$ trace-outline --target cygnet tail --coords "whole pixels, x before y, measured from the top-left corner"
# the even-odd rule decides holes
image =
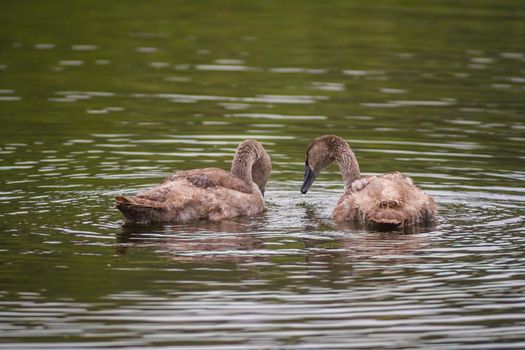
[[[128,220],[135,222],[148,222],[155,221],[155,217],[161,216],[164,211],[164,207],[160,206],[158,202],[152,201],[145,198],[125,196],[115,196],[116,206]]]
[[[402,224],[409,218],[403,206],[403,202],[401,200],[385,199],[377,202],[375,208],[372,212],[367,215],[366,220],[368,224],[375,225],[388,225],[397,226]]]

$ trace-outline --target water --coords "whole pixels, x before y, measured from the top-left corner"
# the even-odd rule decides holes
[[[250,3],[222,1],[178,2],[23,2],[0,4],[0,231],[0,349],[106,348],[249,349],[445,348],[464,349],[525,348],[525,317],[525,170],[525,5],[511,1],[458,2],[454,1],[412,2],[305,1]],[[247,136],[260,140],[273,158],[274,171],[267,189],[267,212],[259,216],[220,223],[197,222],[183,225],[127,226],[113,206],[113,196],[153,186],[173,170],[213,166],[228,169],[236,145]],[[439,225],[423,232],[367,232],[333,225],[329,215],[343,189],[336,166],[320,176],[307,195],[300,195],[305,148],[314,137],[333,132],[351,142],[365,175],[399,170],[407,174],[440,203]]]

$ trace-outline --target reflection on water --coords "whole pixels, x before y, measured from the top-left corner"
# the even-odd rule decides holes
[[[256,260],[270,263],[268,257],[277,254],[290,254],[290,249],[281,252],[276,248],[281,244],[274,242],[268,242],[263,239],[269,234],[253,234],[264,229],[255,225],[247,226],[232,222],[215,225],[206,225],[206,230],[200,225],[196,227],[186,226],[182,229],[175,227],[161,227],[141,226],[130,224],[124,225],[123,232],[117,236],[117,254],[127,254],[129,249],[150,249],[158,253],[167,255],[171,259],[182,262],[214,263],[220,261],[245,262]],[[336,236],[317,233],[307,233],[312,229],[305,226],[305,233],[288,237],[300,244],[300,249],[304,249],[308,263],[323,260],[341,259],[350,261],[360,259],[383,257],[389,259],[393,257],[402,257],[428,245],[427,236],[421,235],[391,232],[377,232],[355,233],[356,229],[352,228],[352,234],[346,232],[337,225]]]
[[[190,2],[94,3],[88,8],[79,3],[9,2],[0,11],[0,224],[0,349],[38,349],[81,348],[282,349],[413,348],[438,349],[523,348],[525,275],[524,203],[525,58],[523,5],[495,0],[473,5],[449,1],[414,4],[371,4],[354,1],[263,3]],[[133,193],[156,184],[173,170],[213,166],[228,169],[237,143],[248,137],[260,140],[271,155],[274,168],[267,191],[267,211],[259,216],[218,223],[198,222],[181,225],[147,226],[125,225],[113,204],[114,194]],[[404,232],[367,231],[330,221],[330,214],[343,190],[337,167],[331,168],[307,195],[300,195],[306,145],[321,134],[337,134],[350,141],[365,175],[401,170],[436,199],[440,207],[438,226]]]
[[[264,246],[263,240],[255,237],[250,233],[262,229],[261,225],[252,224],[253,218],[241,218],[236,221],[214,222],[199,222],[173,226],[158,226],[156,231],[151,225],[141,225],[130,223],[125,224],[121,233],[117,235],[117,253],[126,254],[130,248],[152,248],[156,253],[167,255],[172,259],[179,262],[214,263],[220,261],[235,261],[260,258]],[[182,230],[184,234],[178,234]]]

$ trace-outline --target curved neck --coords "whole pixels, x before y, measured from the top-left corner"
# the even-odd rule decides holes
[[[337,145],[334,154],[334,158],[338,165],[340,169],[345,187],[345,189],[349,188],[353,181],[361,178],[360,170],[359,165],[356,158],[354,153],[346,142],[343,141]]]
[[[257,153],[255,149],[249,145],[240,145],[235,153],[231,168],[231,174],[235,177],[240,179],[246,183],[253,183],[252,173],[252,169],[254,164],[257,159]]]

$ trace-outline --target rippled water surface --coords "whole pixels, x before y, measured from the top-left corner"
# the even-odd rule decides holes
[[[0,11],[0,349],[110,348],[245,349],[338,349],[357,348],[494,349],[525,348],[525,5],[517,1],[291,1],[287,2],[181,1],[89,1],[3,1]],[[237,143],[248,137],[261,141],[272,156],[274,170],[267,188],[267,211],[260,216],[217,223],[199,222],[181,225],[127,226],[113,206],[113,196],[152,186],[174,170],[213,166],[228,169]],[[344,137],[354,149],[366,176],[400,169],[440,203],[439,225],[422,232],[369,232],[333,225],[329,216],[343,189],[337,167],[321,175],[307,195],[300,195],[305,147],[313,138],[329,132]]]

